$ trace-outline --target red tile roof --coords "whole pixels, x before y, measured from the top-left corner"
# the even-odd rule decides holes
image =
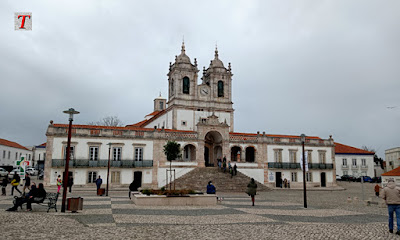
[[[144,120],[140,122],[131,125],[127,125],[127,127],[133,126],[142,127],[146,126],[147,125],[151,122],[163,115],[166,111],[164,110],[160,111],[156,111],[147,115],[148,116],[153,116],[153,117],[147,120]]]
[[[338,154],[352,154],[369,155],[373,155],[376,153],[369,151],[368,151],[361,149],[349,146],[335,142],[335,153]]]
[[[3,145],[11,147],[18,148],[25,150],[30,150],[25,147],[15,142],[10,141],[5,139],[0,139],[0,145]]]
[[[292,135],[282,135],[270,134],[266,134],[266,136],[271,137],[288,138],[300,138],[300,136]],[[251,133],[243,133],[233,132],[228,133],[231,135],[236,135],[253,136],[257,136],[257,134]],[[306,139],[321,139],[318,137],[310,136],[306,136]]]
[[[40,145],[39,146],[47,147],[46,146],[46,142],[44,143]]]
[[[397,168],[396,168],[388,172],[382,174],[382,176],[400,176],[400,167],[399,167]]]

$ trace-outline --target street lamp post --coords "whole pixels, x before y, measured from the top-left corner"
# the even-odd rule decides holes
[[[306,187],[306,180],[305,159],[305,147],[304,149],[305,142],[305,138],[306,138],[305,134],[301,134],[302,150],[302,158],[303,176],[303,186],[304,204],[304,208],[307,208],[307,204]]]
[[[111,148],[112,143],[108,143],[107,145],[109,146],[108,163],[107,176],[106,194],[106,196],[108,196],[109,184],[109,178],[110,164]]]
[[[69,114],[69,125],[68,136],[66,153],[66,157],[65,168],[63,176],[63,190],[62,205],[61,212],[65,212],[65,204],[67,193],[68,181],[69,167],[70,155],[71,135],[72,127],[73,115],[75,114],[79,114],[79,112],[72,108],[69,109],[62,112],[68,114]]]

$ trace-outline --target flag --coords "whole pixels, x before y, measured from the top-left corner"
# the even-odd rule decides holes
[[[304,152],[305,158],[305,170],[307,173],[309,169],[308,168],[308,151],[306,151]],[[301,164],[301,168],[303,171],[303,153],[301,156],[301,161],[300,166]]]

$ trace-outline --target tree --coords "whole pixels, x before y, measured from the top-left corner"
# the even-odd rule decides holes
[[[117,126],[119,127],[124,125],[120,119],[116,116],[108,116],[106,117],[105,117],[99,121],[95,122],[91,122],[87,123],[90,125],[103,126]]]
[[[171,182],[172,176],[172,161],[175,160],[180,157],[181,153],[180,155],[181,151],[180,144],[174,141],[168,141],[166,145],[164,145],[163,149],[168,161],[170,161],[170,179],[169,183],[170,185],[170,190],[172,190],[172,180]]]

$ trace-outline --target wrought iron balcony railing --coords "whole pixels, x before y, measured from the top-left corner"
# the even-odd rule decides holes
[[[273,162],[269,162],[268,164],[268,168],[287,169],[299,169],[301,168],[300,163],[285,163]],[[308,168],[311,169],[333,169],[333,164],[328,164],[312,163],[308,163]]]
[[[110,160],[110,167],[132,168],[143,167],[152,167],[153,165],[153,160],[144,160],[140,161],[128,160],[120,160],[118,161]],[[103,160],[105,159],[99,160],[77,159],[72,159],[69,163],[69,167],[81,168],[100,167],[107,167],[108,165],[108,160]],[[64,167],[65,165],[65,160],[63,159],[52,159],[52,167]]]

